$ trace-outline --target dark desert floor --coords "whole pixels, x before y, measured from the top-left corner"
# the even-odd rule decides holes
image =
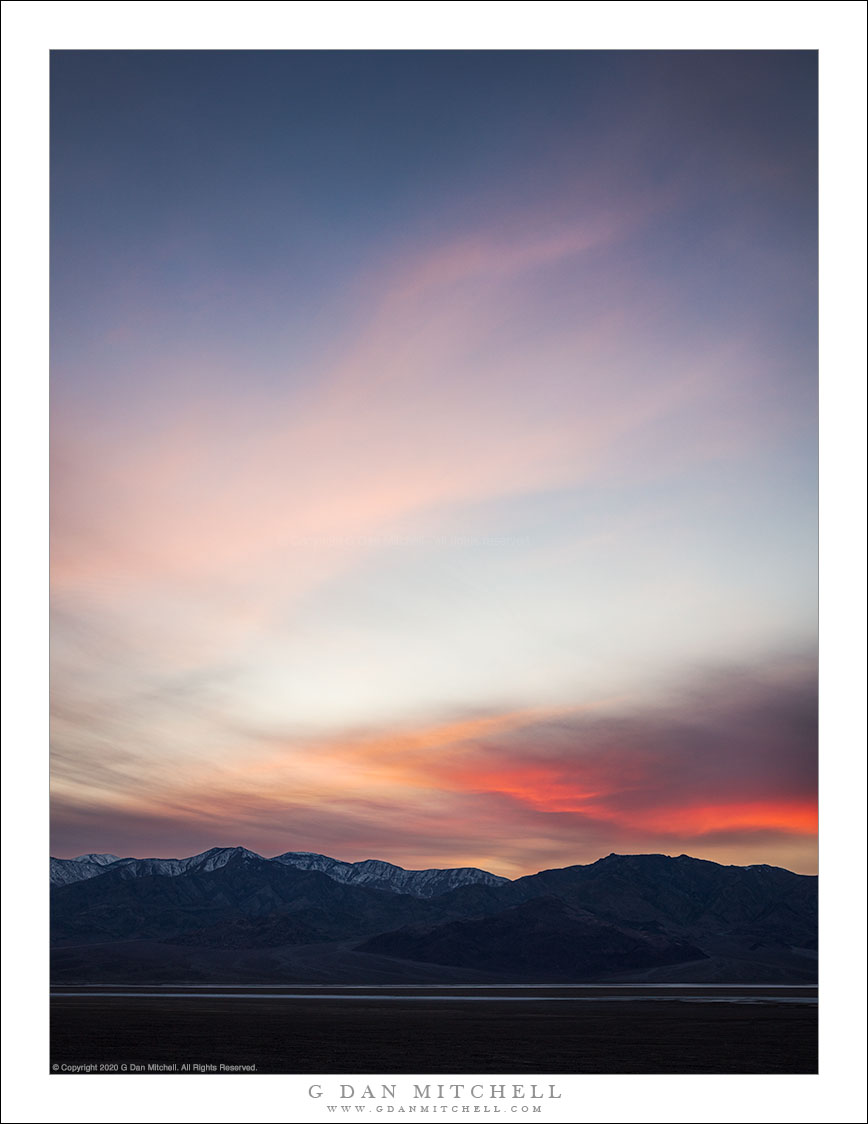
[[[57,987],[52,997],[51,1060],[53,1072],[69,1072],[70,1066],[132,1066],[201,1064],[254,1065],[259,1073],[811,1073],[817,1072],[817,1005],[815,988],[677,988],[320,988],[286,987],[195,989],[169,986],[165,988]]]

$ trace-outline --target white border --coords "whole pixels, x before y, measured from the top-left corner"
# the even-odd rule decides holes
[[[6,972],[4,1050],[6,1121],[288,1121],[315,1118],[301,1077],[167,1079],[49,1078],[46,1012],[47,898],[40,875],[47,837],[47,462],[48,49],[56,48],[332,48],[819,49],[821,82],[821,985],[821,1073],[819,1077],[553,1077],[570,1095],[547,1120],[638,1121],[863,1121],[864,975],[864,622],[865,206],[865,6],[860,3],[43,3],[8,0],[4,5],[4,494],[4,743],[6,750],[4,869]]]

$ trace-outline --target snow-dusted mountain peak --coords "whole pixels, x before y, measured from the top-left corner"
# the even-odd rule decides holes
[[[53,885],[63,885],[111,873],[123,879],[146,877],[176,877],[191,871],[210,872],[235,861],[273,862],[303,870],[319,872],[338,882],[358,885],[425,898],[430,898],[467,884],[497,885],[509,880],[477,868],[460,868],[409,870],[384,860],[368,859],[358,862],[346,862],[313,852],[286,852],[269,860],[243,846],[215,847],[186,858],[120,858],[114,855],[98,853],[81,855],[74,859],[51,859],[51,881]]]

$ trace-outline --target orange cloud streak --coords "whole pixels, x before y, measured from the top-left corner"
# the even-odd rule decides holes
[[[627,775],[620,763],[577,753],[567,766],[562,761],[528,760],[529,750],[501,749],[491,741],[521,730],[596,708],[587,706],[555,709],[534,708],[457,720],[385,734],[352,736],[307,743],[285,742],[278,751],[245,764],[242,774],[227,776],[230,791],[294,798],[302,791],[311,799],[333,801],[364,795],[399,802],[424,795],[430,800],[461,796],[506,798],[534,813],[578,815],[587,820],[653,835],[698,838],[715,832],[774,831],[809,836],[817,832],[817,802],[792,796],[784,799],[700,801],[686,792],[682,802],[662,805],[640,769]],[[649,786],[648,806],[635,802],[635,795]],[[628,807],[619,801],[626,792],[632,797]]]

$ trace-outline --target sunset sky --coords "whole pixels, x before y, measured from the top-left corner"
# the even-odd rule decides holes
[[[477,865],[511,877],[619,852],[659,852],[816,871],[817,225],[815,52],[53,51],[52,56],[52,854],[175,855],[237,843],[266,854],[309,849],[349,860],[377,857],[411,867]]]

